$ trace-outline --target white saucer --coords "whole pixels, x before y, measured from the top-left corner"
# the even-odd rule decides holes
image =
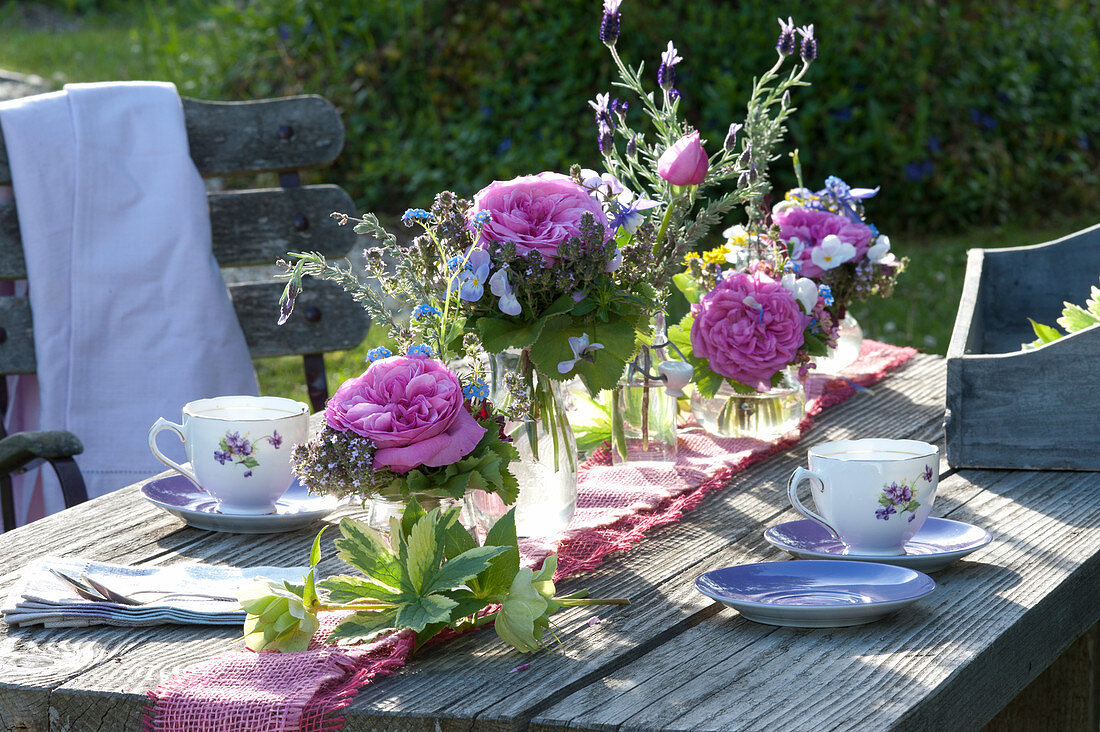
[[[196,528],[213,531],[246,534],[261,534],[287,532],[303,528],[329,514],[348,500],[330,496],[310,495],[297,479],[277,502],[273,513],[264,515],[228,515],[217,512],[217,501],[196,487],[186,478],[178,474],[150,481],[141,488],[142,495],[147,500]]]
[[[818,523],[808,519],[783,523],[765,530],[764,537],[771,544],[801,559],[824,559],[851,560],[895,565],[926,572],[936,571],[990,543],[992,536],[987,530],[964,522],[929,517],[914,536],[905,545],[905,554],[896,556],[875,556],[850,553],[845,545]]]

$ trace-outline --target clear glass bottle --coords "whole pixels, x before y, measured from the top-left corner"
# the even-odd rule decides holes
[[[675,463],[677,455],[677,402],[675,397],[669,395],[662,379],[652,377],[657,375],[657,365],[667,359],[666,348],[667,338],[664,313],[658,313],[653,320],[653,335],[655,347],[644,347],[632,363],[628,363],[622,378],[613,390],[611,396],[611,457],[613,465],[638,465],[667,466]]]

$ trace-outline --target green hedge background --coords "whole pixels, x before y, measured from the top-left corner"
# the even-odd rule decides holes
[[[672,39],[685,61],[676,68],[686,114],[716,149],[730,122],[741,120],[752,79],[774,62],[778,15],[815,25],[820,57],[807,77],[814,85],[794,95],[797,106],[785,151],[799,147],[808,184],[819,186],[826,175],[838,174],[854,186],[883,186],[869,213],[883,231],[929,232],[1008,221],[1038,220],[1051,213],[1097,208],[1100,130],[1100,10],[1095,2],[918,2],[823,0],[816,2],[734,2],[719,0],[624,0],[620,51],[629,64],[644,60],[652,79],[665,43]],[[227,99],[322,92],[341,107],[349,134],[338,173],[363,209],[396,212],[425,204],[442,187],[469,194],[493,179],[599,161],[589,101],[613,81],[610,58],[598,38],[601,0],[346,0],[338,4],[305,0],[266,0],[247,3],[202,3],[218,29],[203,38],[208,47],[180,54],[177,26],[165,21],[140,38],[146,52],[166,64],[161,77],[184,79],[188,95]],[[774,167],[778,187],[794,183],[788,163],[779,159]]]

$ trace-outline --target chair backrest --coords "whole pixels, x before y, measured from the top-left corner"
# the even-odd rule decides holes
[[[326,165],[336,158],[344,143],[344,129],[337,110],[325,98],[314,95],[228,103],[182,99],[192,159],[203,177],[278,172],[280,188],[208,192],[214,253],[222,268],[270,264],[289,251],[317,251],[328,257],[343,257],[354,244],[356,236],[350,227],[335,227],[328,218],[332,211],[354,211],[353,199],[337,185],[300,185],[298,170]],[[328,282],[313,282],[298,298],[294,316],[283,326],[276,325],[282,281],[228,284],[229,293],[253,358],[293,355],[304,356],[307,386],[314,411],[320,411],[328,394],[322,353],[353,348],[362,341],[371,325],[365,312],[340,287]],[[0,374],[23,374],[36,372],[31,308],[27,297],[0,297]],[[27,278],[15,202],[0,204],[0,281]],[[0,184],[11,183],[8,155],[0,133]]]

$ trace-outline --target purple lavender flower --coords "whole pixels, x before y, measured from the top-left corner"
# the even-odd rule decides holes
[[[731,123],[723,144],[723,149],[727,152],[732,152],[735,148],[737,134],[743,127],[743,125],[739,123]]]
[[[683,60],[678,54],[676,49],[671,41],[669,41],[666,51],[662,52],[661,63],[658,70],[658,84],[667,92],[674,92],[675,76],[674,66]]]
[[[278,433],[277,430],[273,430],[272,436],[268,438],[269,444],[275,449],[279,449],[283,442],[283,436]]]
[[[802,60],[807,63],[811,62],[816,59],[817,53],[817,43],[814,37],[814,28],[812,23],[810,25],[798,28],[798,32],[802,38],[800,53]]]
[[[625,151],[628,158],[633,159],[637,154],[637,136],[635,133],[628,142]]]
[[[890,505],[876,510],[876,519],[889,520],[889,516],[895,514],[897,509],[892,505]]]
[[[600,40],[607,46],[614,46],[620,34],[621,24],[621,15],[619,10],[622,0],[604,0],[604,7],[600,30]]]
[[[778,19],[781,29],[776,48],[781,55],[786,56],[793,54],[795,51],[795,37],[793,19],[789,17],[785,22],[782,18]]]
[[[247,478],[252,476],[252,470],[246,470],[246,471],[243,475],[243,477]]]
[[[598,123],[598,145],[600,153],[606,153],[610,151],[613,145],[612,128],[602,121]]]
[[[214,450],[214,459],[218,461],[222,465],[231,460],[231,455],[228,451]]]
[[[926,465],[923,476],[926,482],[932,483],[933,478],[933,470],[931,465]]]
[[[293,311],[296,299],[301,292],[300,279],[291,278],[288,282],[280,299],[280,314],[277,323],[279,325],[285,324]]]
[[[588,102],[589,106],[595,111],[595,118],[598,125],[604,125],[613,129],[614,123],[611,113],[613,107],[609,93],[596,94],[596,99]]]

